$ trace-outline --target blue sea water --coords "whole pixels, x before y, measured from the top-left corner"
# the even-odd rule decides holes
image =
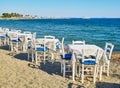
[[[115,45],[115,49],[113,50],[120,50],[120,18],[98,18],[86,19],[74,18],[72,19],[41,19],[23,20],[0,20],[0,27],[3,27],[13,29],[19,29],[23,31],[27,31],[36,32],[37,34],[37,38],[42,37],[45,35],[51,35],[55,36],[61,40],[63,36],[65,39],[65,43],[72,43],[72,40],[85,40],[87,44],[95,44],[103,48],[104,48],[106,42],[109,42],[114,44]]]

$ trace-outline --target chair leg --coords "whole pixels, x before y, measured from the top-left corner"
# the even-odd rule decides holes
[[[103,69],[104,73],[106,69],[104,68],[106,67],[105,64],[104,62]]]
[[[98,75],[98,70],[99,68],[97,64],[96,71],[96,78]]]
[[[1,45],[1,38],[0,40],[0,47]]]
[[[109,69],[110,61],[108,61],[107,68],[107,76],[109,76]]]
[[[99,78],[100,82],[102,78],[102,70],[103,66],[100,66],[100,80]]]
[[[65,69],[66,71],[65,61],[63,61],[63,77],[65,77]]]
[[[82,64],[82,83],[84,83],[84,64]]]
[[[77,72],[77,62],[75,65],[75,75],[77,76],[78,75]]]
[[[81,68],[80,70],[80,64],[79,67],[79,78],[81,73],[80,72]]]
[[[10,47],[11,51],[13,51],[13,47],[14,47],[12,43],[11,43]]]
[[[94,70],[94,74],[93,81],[95,85],[96,79],[96,75],[97,71],[96,73],[97,69],[97,65],[95,65]]]
[[[44,53],[44,65],[45,63],[45,56],[46,58],[45,54],[45,50]]]
[[[34,60],[34,54],[32,50],[32,63]]]
[[[63,62],[61,58],[61,74],[63,71]]]
[[[52,53],[52,65],[54,62],[54,53]]]
[[[35,60],[36,64],[38,64],[37,61],[37,52],[35,52]]]

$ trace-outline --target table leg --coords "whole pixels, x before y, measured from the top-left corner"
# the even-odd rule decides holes
[[[72,67],[72,78],[74,82],[75,79],[75,62],[73,62]]]

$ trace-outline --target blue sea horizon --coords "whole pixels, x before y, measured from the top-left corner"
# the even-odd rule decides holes
[[[120,51],[120,18],[95,18],[87,19],[75,18],[71,18],[69,19],[35,19],[13,20],[0,20],[0,27],[12,29],[18,29],[23,31],[27,31],[36,32],[37,34],[37,38],[44,37],[42,36],[48,35],[52,35],[61,40],[63,36],[65,39],[65,43],[67,44],[72,43],[72,40],[85,40],[86,42],[86,44],[95,44],[103,48],[104,48],[106,42],[114,43],[115,47],[114,51]]]

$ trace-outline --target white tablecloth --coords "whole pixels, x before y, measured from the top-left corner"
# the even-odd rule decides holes
[[[55,42],[55,44],[60,41],[58,40],[60,39],[46,39],[46,42]],[[37,38],[39,39],[35,39],[40,42],[42,43],[40,44],[44,44],[44,38]]]
[[[88,49],[92,51],[88,52],[90,55],[95,55],[97,51],[98,50],[102,50],[102,48],[98,47],[100,46],[85,44],[87,45],[75,45],[69,44],[68,46],[70,51],[74,51],[74,53],[81,53],[82,55],[82,50],[84,49]],[[72,61],[72,62],[75,61],[76,63],[76,60],[73,56]]]

